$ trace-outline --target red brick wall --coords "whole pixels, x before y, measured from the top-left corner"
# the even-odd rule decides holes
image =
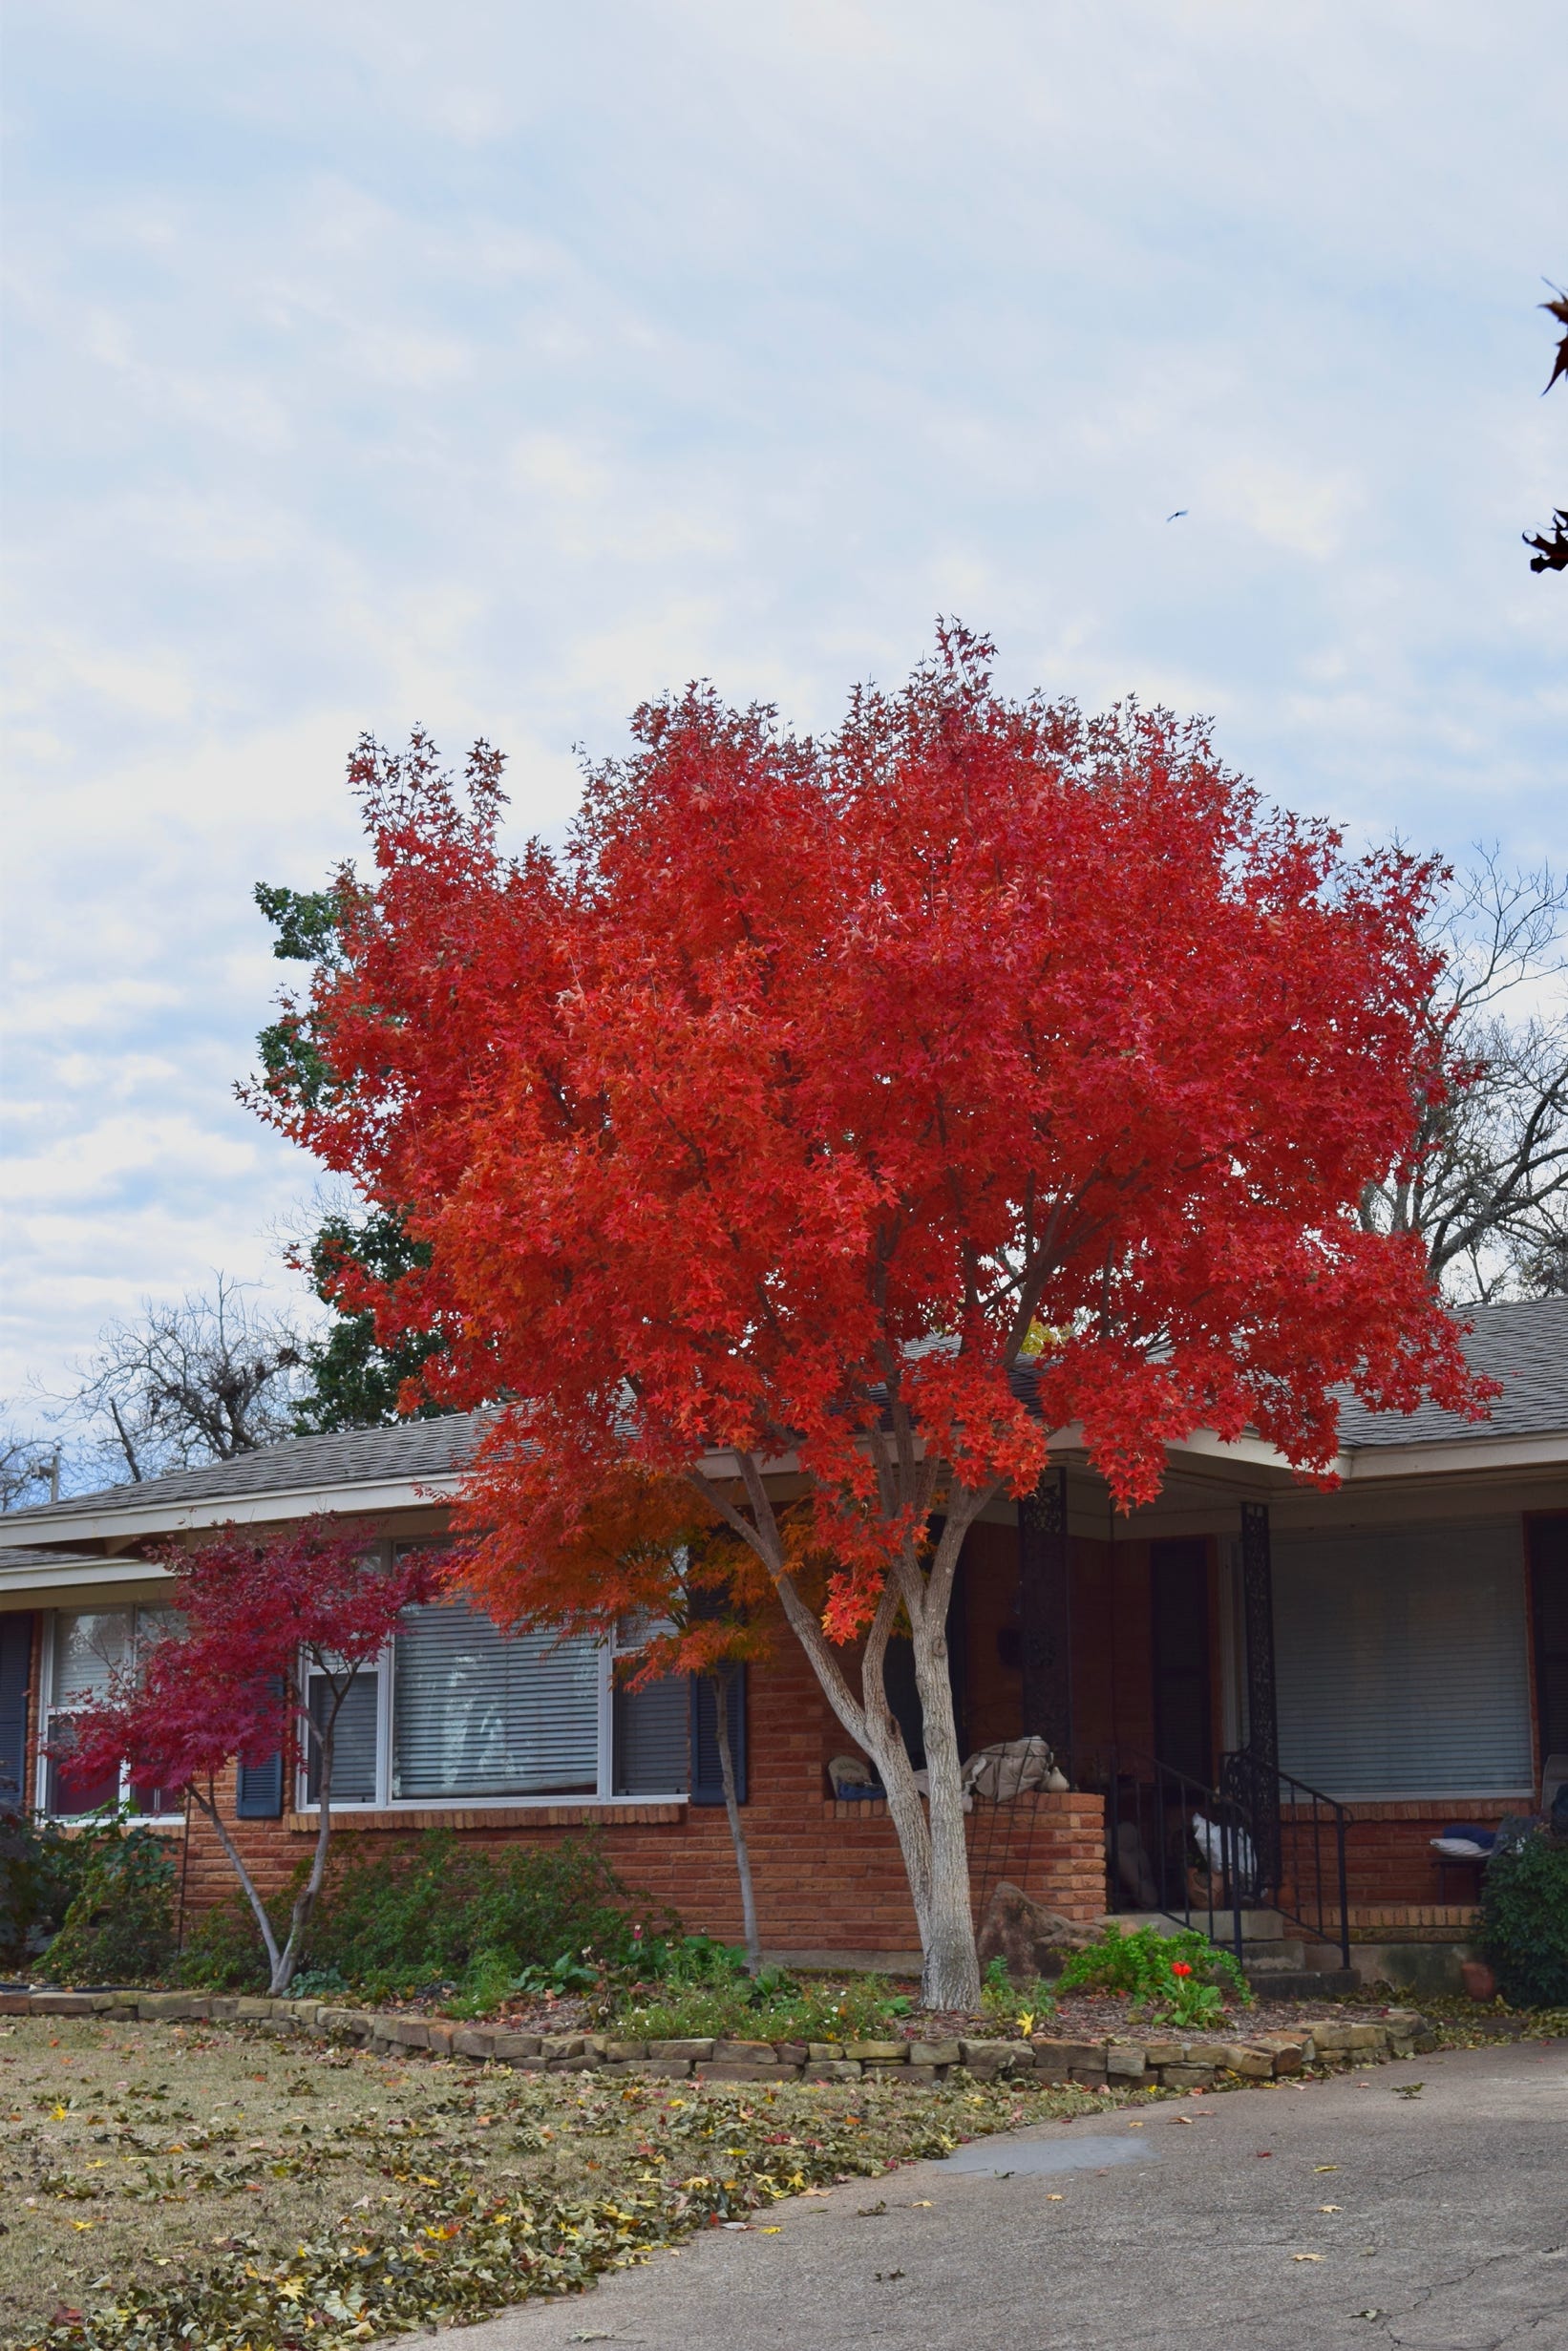
[[[1353,1805],[1346,1838],[1347,1875],[1350,1904],[1431,1904],[1440,1900],[1439,1856],[1430,1850],[1430,1842],[1447,1825],[1471,1822],[1493,1827],[1504,1816],[1521,1811],[1520,1800],[1451,1797],[1429,1800]],[[1446,1899],[1451,1902],[1472,1899],[1476,1874],[1450,1865]]]
[[[853,1746],[833,1715],[802,1653],[783,1635],[773,1658],[751,1670],[748,1729],[750,1798],[745,1813],[763,1944],[776,1950],[913,1951],[919,1939],[896,1837],[883,1807],[834,1803],[824,1769],[827,1758]],[[728,1823],[721,1807],[562,1807],[549,1810],[424,1813],[420,1820],[445,1820],[487,1847],[556,1842],[590,1818],[601,1822],[605,1849],[627,1886],[677,1909],[689,1928],[738,1939],[741,1922]],[[972,1815],[971,1849],[980,1900],[1003,1875],[1023,1881],[1033,1896],[1073,1918],[1094,1918],[1104,1908],[1100,1799],[1072,1793]],[[235,1823],[233,1832],[260,1883],[276,1891],[308,1850],[314,1822]],[[199,1816],[193,1824],[185,1868],[186,1904],[192,1914],[230,1895],[235,1881],[214,1835]],[[344,1815],[337,1831],[340,1851],[394,1851],[410,1834],[398,1814]],[[232,1784],[222,1792],[225,1819],[232,1816]]]

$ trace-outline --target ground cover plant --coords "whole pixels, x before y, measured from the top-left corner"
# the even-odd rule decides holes
[[[743,2219],[803,2189],[867,2175],[1021,2121],[1099,2110],[1126,2095],[953,2080],[922,2089],[874,2082],[771,2086],[580,2075],[553,2077],[289,2044],[245,2029],[37,2018],[0,2024],[0,2113],[6,2229],[0,2235],[0,2340],[53,2351],[276,2351],[276,2346],[337,2346],[482,2314],[540,2292],[560,2292],[704,2225]]]
[[[1255,1997],[1237,1960],[1196,1929],[1167,1935],[1149,1925],[1124,1935],[1115,1925],[1107,1925],[1094,1942],[1070,1957],[1055,1985],[1058,1995],[1084,1988],[1126,1995],[1134,2011],[1178,2027],[1198,2028],[1220,2018],[1228,1998],[1248,2006]]]

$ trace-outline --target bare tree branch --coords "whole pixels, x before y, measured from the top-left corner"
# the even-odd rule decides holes
[[[1568,877],[1504,870],[1494,849],[1458,879],[1435,928],[1448,964],[1423,1011],[1428,1037],[1452,1082],[1447,1098],[1422,1106],[1416,1160],[1367,1190],[1360,1213],[1367,1230],[1420,1233],[1433,1276],[1458,1303],[1568,1289],[1568,1010],[1563,983],[1568,964]]]
[[[290,1318],[256,1308],[244,1285],[220,1275],[212,1296],[188,1296],[176,1305],[146,1303],[138,1320],[108,1324],[74,1392],[63,1403],[65,1414],[80,1425],[100,1472],[111,1482],[137,1481],[173,1470],[229,1460],[294,1432],[293,1408],[304,1365],[300,1335]]]

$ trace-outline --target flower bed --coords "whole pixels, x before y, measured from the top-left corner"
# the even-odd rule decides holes
[[[0,2014],[134,2016],[140,2021],[238,2023],[392,2053],[421,2053],[547,2073],[588,2072],[675,2080],[748,2082],[848,2081],[868,2076],[913,2087],[943,2082],[957,2068],[981,2081],[1005,2076],[1044,2086],[1191,2088],[1299,2074],[1306,2070],[1402,2057],[1437,2044],[1423,2014],[1394,2007],[1364,2019],[1331,2011],[1306,2022],[1261,2030],[1248,2011],[1245,2032],[1189,2034],[1134,2025],[1094,2038],[963,2032],[938,2037],[924,2019],[906,2036],[811,2043],[703,2038],[635,2040],[594,2031],[528,2032],[397,2012],[355,2009],[317,2002],[132,1991],[23,1993],[0,1996]]]

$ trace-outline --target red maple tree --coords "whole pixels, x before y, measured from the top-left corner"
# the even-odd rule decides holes
[[[503,1398],[466,1484],[472,1578],[497,1618],[603,1630],[632,1607],[673,1619],[665,1662],[701,1668],[721,1630],[679,1605],[693,1504],[722,1550],[731,1625],[773,1594],[845,1728],[877,1764],[904,1853],[933,2003],[970,2006],[978,1988],[944,1624],[964,1534],[990,1500],[1035,1485],[1053,1431],[1071,1428],[1123,1507],[1157,1492],[1168,1448],[1202,1427],[1233,1439],[1250,1426],[1308,1475],[1331,1475],[1341,1383],[1375,1408],[1483,1408],[1413,1239],[1364,1233],[1354,1213],[1365,1185],[1410,1154],[1416,1105],[1442,1085],[1415,1019],[1433,964],[1417,932],[1438,872],[1396,850],[1352,861],[1330,828],[1272,812],[1217,759],[1205,726],[1128,705],[1100,717],[993,688],[988,645],[955,627],[901,691],[857,690],[836,733],[812,741],[695,687],[637,712],[632,755],[593,772],[566,851],[502,852],[500,757],[481,743],[458,786],[422,735],[400,756],[362,742],[350,767],[374,853],[374,878],[339,877],[336,953],[285,1017],[300,1064],[273,1073],[263,1105],[277,1122],[406,1222],[432,1260],[390,1287],[345,1268],[343,1303],[375,1307],[381,1333],[440,1328],[425,1382],[454,1406]],[[885,1647],[901,1621],[911,1632],[930,1785],[922,1805],[883,1685]]]
[[[272,1994],[286,1992],[297,1967],[323,1884],[329,1845],[335,1737],[338,1718],[356,1672],[375,1663],[405,1608],[431,1598],[437,1571],[429,1554],[413,1553],[387,1568],[362,1535],[338,1532],[319,1518],[268,1540],[233,1527],[190,1551],[172,1544],[160,1555],[173,1578],[169,1598],[177,1624],[132,1669],[116,1676],[105,1698],[74,1711],[62,1692],[70,1725],[59,1754],[86,1778],[116,1778],[124,1766],[137,1785],[188,1797],[214,1831],[251,1907],[266,1952]],[[310,1868],[293,1904],[287,1935],[281,1946],[261,1894],[221,1809],[216,1784],[231,1764],[263,1765],[277,1757],[286,1789],[301,1759],[309,1761],[320,1817]]]

